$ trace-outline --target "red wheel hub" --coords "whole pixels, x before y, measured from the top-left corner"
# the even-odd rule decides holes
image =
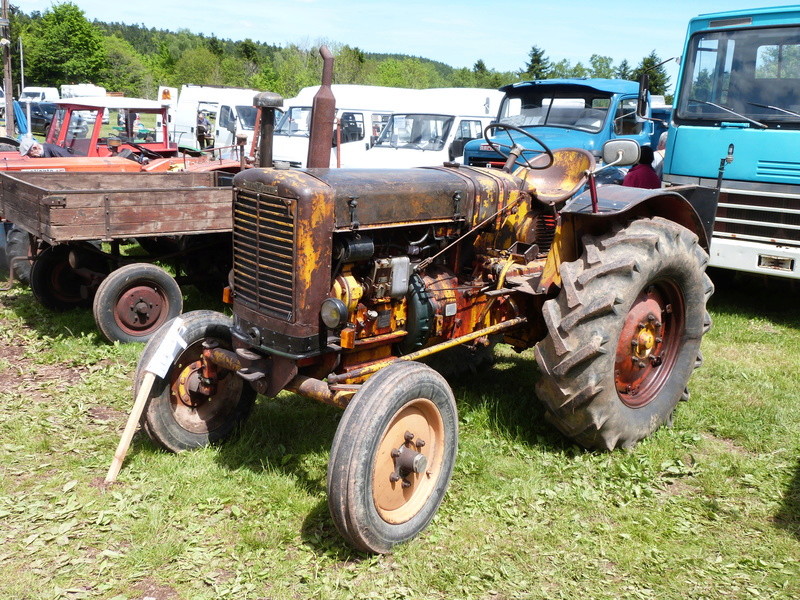
[[[136,286],[124,292],[117,301],[114,312],[116,321],[122,330],[129,334],[139,334],[159,326],[169,312],[168,303],[163,295],[158,289],[148,286]]]
[[[639,408],[649,403],[663,387],[676,360],[683,328],[683,300],[678,288],[669,282],[656,286],[650,286],[639,295],[628,312],[618,341],[615,364],[615,385],[619,396],[623,403],[633,408]]]

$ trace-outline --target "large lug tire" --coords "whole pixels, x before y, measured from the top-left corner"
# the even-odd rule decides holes
[[[231,349],[231,319],[215,311],[199,310],[181,315],[184,327],[183,338],[187,345],[174,360],[165,378],[156,377],[141,419],[142,428],[154,443],[165,450],[177,452],[223,442],[231,437],[252,412],[256,394],[250,385],[233,372],[219,368],[215,382],[217,386],[216,394],[210,397],[201,396],[187,389],[192,379],[198,377],[204,340],[215,341],[222,348]],[[149,340],[139,360],[135,377],[134,398],[138,394],[147,366],[168,333],[170,321]]]
[[[692,232],[670,221],[659,218],[635,220],[625,227],[598,237],[583,237],[584,253],[577,261],[561,264],[562,289],[557,297],[544,303],[543,312],[549,335],[536,346],[536,358],[542,375],[536,386],[537,397],[547,405],[547,418],[568,436],[587,448],[609,450],[619,447],[630,447],[669,421],[678,401],[688,398],[687,383],[694,369],[701,364],[700,342],[711,323],[705,304],[715,289],[704,271],[708,258]]]
[[[9,268],[13,268],[13,274],[16,281],[23,283],[29,283],[32,263],[30,259],[31,255],[31,243],[29,234],[25,231],[13,225],[6,233],[6,255],[8,262]],[[23,257],[30,260],[22,260]],[[17,259],[12,263],[13,258]]]
[[[73,248],[65,245],[47,247],[35,258],[30,273],[30,286],[36,299],[44,306],[53,310],[65,310],[76,307],[86,307],[91,305],[97,283],[108,271],[108,265],[105,257],[77,247]],[[70,252],[75,253],[80,264],[76,270],[70,264]]]
[[[386,553],[394,546],[418,535],[434,517],[448,487],[457,451],[458,424],[454,396],[443,377],[427,366],[412,362],[396,362],[373,375],[352,399],[341,420],[333,441],[327,474],[328,504],[334,522],[341,535],[356,548],[367,552]]]
[[[158,266],[148,264],[138,263],[121,267],[106,277],[99,286],[93,302],[93,312],[96,324],[103,335],[111,342],[118,341],[125,343],[134,342],[146,342],[164,323],[182,313],[183,297],[180,288],[174,278]]]

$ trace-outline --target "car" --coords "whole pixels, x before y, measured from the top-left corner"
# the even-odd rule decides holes
[[[52,122],[57,108],[55,104],[47,102],[32,102],[28,104],[30,108],[30,131],[35,134],[46,135]],[[24,109],[27,114],[27,106]]]

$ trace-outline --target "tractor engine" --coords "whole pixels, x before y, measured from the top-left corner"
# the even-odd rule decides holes
[[[533,183],[503,172],[457,167],[439,167],[404,170],[251,169],[235,177],[233,306],[235,344],[256,350],[272,359],[264,393],[277,393],[299,371],[314,372],[318,377],[351,372],[370,363],[413,352],[528,316],[530,299],[538,293],[537,282],[555,232],[554,208],[536,201]],[[508,293],[515,286],[530,292],[523,298]]]

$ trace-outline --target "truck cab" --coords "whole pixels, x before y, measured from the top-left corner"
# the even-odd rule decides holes
[[[504,93],[497,116],[497,122],[522,129],[537,137],[552,150],[569,147],[587,150],[600,160],[604,143],[612,139],[621,138],[633,139],[641,145],[656,147],[661,130],[653,121],[638,118],[636,112],[639,87],[636,82],[612,79],[551,79],[513,83],[499,89]],[[501,167],[505,161],[483,140],[475,140],[465,145],[464,160],[466,165]],[[526,147],[536,147],[531,141],[520,134],[509,131],[508,136],[503,132],[497,143],[508,145],[510,136],[512,141]],[[650,116],[649,105],[646,117]]]

